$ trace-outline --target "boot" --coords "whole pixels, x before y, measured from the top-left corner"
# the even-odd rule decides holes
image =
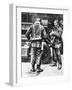
[[[37,67],[36,71],[38,72],[42,72],[44,70],[40,68],[40,65],[37,65]]]
[[[32,65],[32,69],[29,71],[33,72],[37,71],[35,69],[35,65]]]
[[[51,67],[56,66],[57,66],[57,62],[53,62],[53,64],[49,66],[53,66]]]
[[[62,66],[63,65],[58,63],[58,70],[61,70]]]
[[[35,69],[33,68],[29,71],[31,72],[35,72]]]
[[[62,67],[62,64],[61,57],[59,57],[58,64],[58,69],[59,71]]]

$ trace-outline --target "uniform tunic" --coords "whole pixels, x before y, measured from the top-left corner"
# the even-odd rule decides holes
[[[41,59],[40,61],[41,55],[42,39],[45,37],[46,37],[46,33],[44,27],[40,24],[33,24],[30,28],[26,34],[26,36],[29,40],[30,38],[31,44],[31,64],[34,65],[35,64],[40,65],[41,63]]]

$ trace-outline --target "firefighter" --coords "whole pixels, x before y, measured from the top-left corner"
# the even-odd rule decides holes
[[[58,21],[59,20],[55,20],[54,23],[54,27],[51,33],[50,34],[52,37],[52,42],[51,40],[53,51],[53,58],[54,64],[51,66],[57,66],[57,62],[58,64],[58,69],[60,70],[62,67],[61,54],[60,50],[61,48],[61,40],[62,32],[62,28],[59,26]]]
[[[45,37],[46,39],[46,33],[44,28],[41,24],[40,22],[40,18],[37,18],[33,25],[31,25],[29,30],[27,31],[26,36],[28,39],[29,40],[31,41],[31,70],[29,71],[33,72],[37,71],[35,72],[41,72],[44,70],[42,69],[41,68],[41,57],[43,48],[42,47],[42,41]],[[36,64],[36,69],[35,67]]]

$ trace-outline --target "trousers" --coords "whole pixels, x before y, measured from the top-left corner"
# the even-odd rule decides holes
[[[58,48],[54,48],[53,51],[53,57],[54,61],[60,63],[58,64],[62,64],[61,57],[60,49]]]
[[[35,65],[36,63],[38,67],[39,66],[41,65],[41,48],[33,47],[31,49],[31,64],[34,69]]]

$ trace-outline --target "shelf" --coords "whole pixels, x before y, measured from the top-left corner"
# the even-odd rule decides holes
[[[23,22],[20,24],[31,25],[34,23]],[[46,27],[48,26],[44,25],[42,26]],[[23,28],[21,29],[25,29],[27,28]]]
[[[21,22],[21,24],[29,24],[27,25],[31,24],[30,25],[34,23],[25,22]]]

